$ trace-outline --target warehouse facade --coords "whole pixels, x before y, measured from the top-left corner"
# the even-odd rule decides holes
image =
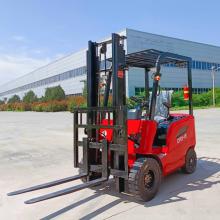
[[[211,45],[194,42],[148,33],[130,29],[126,29],[119,33],[127,37],[125,45],[126,52],[129,53],[147,49],[155,49],[179,54],[192,57],[193,61],[192,65],[193,91],[196,93],[209,90],[212,86],[211,67],[215,66],[216,68],[220,67],[220,47]],[[28,91],[33,90],[39,98],[44,94],[46,88],[60,85],[64,90],[67,95],[78,95],[82,93],[84,83],[83,82],[86,78],[86,49],[62,58],[14,80],[4,85],[0,86],[0,100],[7,99],[16,94],[22,98]],[[162,67],[161,71],[162,75],[161,84],[161,88],[176,90],[183,88],[187,81],[186,72],[184,68],[178,68],[171,65],[167,65]],[[138,68],[130,68],[126,75],[127,85],[127,96],[136,95],[143,91],[144,85],[144,71]],[[217,73],[215,79],[216,87],[220,87],[220,74]]]

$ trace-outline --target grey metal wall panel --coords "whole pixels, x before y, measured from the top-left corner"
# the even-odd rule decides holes
[[[183,55],[192,57],[193,60],[210,62],[213,63],[220,63],[220,47],[199,43],[183,40],[152,34],[134,30],[130,29],[126,29],[127,41],[127,49],[128,53],[134,52],[147,49],[154,49],[171,52]],[[185,71],[178,68],[170,67],[164,67],[161,71],[162,75],[161,86],[163,87],[176,88],[182,88],[187,81],[186,75]],[[211,88],[212,84],[211,71],[207,70],[203,70],[193,69],[192,72],[193,83],[193,87],[198,88]],[[128,75],[128,92],[129,96],[134,95],[135,87],[144,87],[143,75],[143,71],[136,68],[130,68]],[[220,88],[220,72],[216,72],[216,86]]]

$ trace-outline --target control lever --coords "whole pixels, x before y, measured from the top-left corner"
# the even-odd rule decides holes
[[[132,134],[128,135],[128,139],[132,141],[133,143],[134,141],[134,144],[135,148],[139,148],[140,146],[140,140],[141,136],[140,133],[136,133],[138,134]]]

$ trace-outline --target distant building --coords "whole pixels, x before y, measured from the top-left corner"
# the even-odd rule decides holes
[[[212,66],[220,67],[220,47],[206,44],[173,38],[139,31],[130,29],[126,29],[119,33],[127,37],[125,48],[128,53],[134,52],[146,49],[154,49],[171,52],[192,57],[193,61],[192,71],[193,81],[193,92],[198,93],[207,91],[212,87],[211,70],[210,70]],[[0,99],[7,99],[16,94],[22,97],[30,90],[33,90],[39,97],[43,95],[46,88],[60,85],[65,91],[67,95],[77,95],[82,93],[83,85],[83,80],[86,79],[86,49],[75,53],[71,54],[53,62],[34,71],[16,79],[4,85],[0,85]],[[177,68],[171,65],[167,65],[162,68],[161,73],[162,73],[161,86],[163,88],[177,90],[183,88],[187,81],[184,69]],[[144,90],[144,77],[143,70],[136,68],[130,68],[127,74],[127,96],[137,95]],[[220,74],[216,74],[216,86],[220,87]]]

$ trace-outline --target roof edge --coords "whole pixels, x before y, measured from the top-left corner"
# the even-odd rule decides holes
[[[179,40],[196,44],[204,45],[218,48],[219,50],[220,48],[220,46],[216,45],[214,45],[206,43],[199,42],[190,40],[183,39],[169,36],[159,34],[147,32],[145,31],[138,30],[131,28],[126,28],[126,30],[136,31],[137,32],[144,33],[157,36],[162,37],[169,38],[177,40]]]

